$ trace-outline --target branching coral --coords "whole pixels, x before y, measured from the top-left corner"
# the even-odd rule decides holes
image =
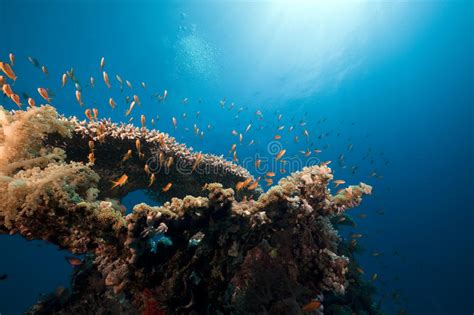
[[[266,193],[244,190],[236,194],[231,187],[250,175],[247,171],[215,156],[196,155],[166,135],[154,131],[140,130],[127,126],[118,126],[106,121],[87,124],[73,119],[59,118],[51,107],[43,107],[21,112],[1,112],[0,225],[2,233],[19,233],[28,239],[44,239],[76,253],[88,253],[86,260],[75,277],[74,294],[41,302],[31,311],[35,313],[88,313],[101,309],[113,310],[126,309],[128,313],[193,313],[300,313],[303,305],[325,293],[344,294],[349,286],[347,278],[349,259],[337,253],[340,239],[330,222],[329,218],[359,204],[362,196],[371,192],[371,188],[363,183],[344,189],[333,197],[327,187],[332,177],[331,170],[325,165],[306,168],[282,180]],[[131,189],[148,185],[143,169],[146,157],[157,155],[159,167],[155,171],[161,183],[173,180],[175,189],[163,196],[175,195],[162,205],[157,208],[139,203],[127,216],[117,201],[109,197],[120,197]],[[129,174],[130,184],[110,191],[109,180],[123,173]],[[136,139],[141,139],[137,154],[124,164],[122,154],[138,143]],[[95,163],[85,163],[90,140],[94,141]],[[171,159],[181,167],[174,170],[162,168]],[[208,168],[208,172],[194,172],[196,164]],[[36,135],[27,137],[33,130]]]

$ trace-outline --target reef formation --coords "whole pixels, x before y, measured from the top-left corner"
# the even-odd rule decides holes
[[[60,290],[40,301],[30,309],[29,314],[298,314],[306,312],[315,314],[378,313],[368,293],[372,289],[364,283],[356,271],[352,252],[334,228],[334,219],[343,216],[346,210],[359,204],[363,195],[371,194],[371,187],[362,183],[344,188],[334,195],[327,187],[333,176],[328,165],[307,167],[286,177],[266,192],[244,188],[237,192],[233,189],[239,181],[254,180],[247,170],[220,157],[193,152],[166,134],[129,125],[118,125],[106,120],[88,122],[59,116],[52,106],[41,106],[22,111],[7,111],[0,108],[0,233],[20,234],[27,239],[45,240],[73,253],[84,255],[82,263],[74,269],[71,289]],[[119,200],[129,192],[138,189],[146,189],[163,205],[154,207],[143,203],[137,204],[128,215]],[[111,189],[110,181],[118,178],[127,173],[129,180],[125,185]],[[148,173],[153,173],[157,180],[150,186]],[[162,188],[168,181],[174,184],[165,193]],[[129,150],[134,150],[127,160],[123,157]],[[87,157],[91,150],[94,154],[93,162]]]

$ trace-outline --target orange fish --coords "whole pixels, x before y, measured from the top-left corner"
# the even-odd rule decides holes
[[[15,103],[20,109],[21,107],[20,96],[19,98],[18,94],[13,94],[11,95],[10,96],[10,97],[14,104]]]
[[[236,190],[237,192],[241,190],[243,188],[244,184],[244,182],[242,181],[238,181],[240,182],[237,182],[236,186]]]
[[[130,105],[128,110],[126,111],[125,116],[131,115],[130,114],[133,109],[135,105],[135,103],[133,100]]]
[[[51,100],[46,89],[42,88],[38,88],[37,90],[41,97],[49,103],[50,101],[51,103]]]
[[[83,263],[82,262],[79,258],[73,257],[65,257],[65,258],[70,265],[74,267],[79,266]]]
[[[6,63],[4,63],[0,61],[0,70],[2,70],[7,76],[7,77],[11,79],[15,82],[17,78],[17,77],[13,71],[10,65]]]
[[[112,108],[113,110],[116,106],[116,105],[115,101],[111,98],[109,98],[109,104]]]
[[[116,181],[112,181],[113,185],[111,189],[114,189],[116,187],[125,185],[128,179],[128,176],[125,174],[124,174]]]
[[[234,151],[233,156],[233,158],[234,162],[238,162],[237,153],[237,151]]]
[[[230,151],[229,150],[229,154],[233,152],[236,148],[236,144],[233,144]]]
[[[9,56],[10,62],[13,67],[14,65],[15,57],[13,53],[10,53]]]
[[[273,181],[271,178],[265,178],[265,180],[267,183],[266,187],[267,186],[268,186],[272,185]]]
[[[198,153],[196,157],[196,159],[193,165],[192,170],[193,172],[197,166],[200,162],[202,158],[202,153]]]
[[[96,121],[98,117],[98,109],[94,108],[93,108],[92,112],[93,110],[93,116]]]
[[[82,99],[81,92],[78,90],[76,90],[75,95],[76,95],[76,99],[80,106],[83,106],[84,105]]]
[[[9,84],[3,84],[2,89],[4,93],[7,97],[11,97],[14,94]]]
[[[111,87],[110,84],[109,78],[107,73],[104,70],[103,73],[103,79],[107,87],[109,88]]]
[[[28,100],[28,104],[31,108],[35,107],[35,103],[34,99],[30,98]]]
[[[123,156],[122,161],[123,162],[127,161],[132,155],[132,150],[128,150],[126,154]]]
[[[133,98],[135,102],[139,105],[141,105],[140,101],[137,95],[133,95]]]
[[[255,168],[259,169],[257,168],[259,168],[261,164],[261,160],[259,159],[258,158],[255,162]]]
[[[260,179],[260,178],[261,177],[257,178],[257,180],[250,184],[248,188],[248,190],[254,190],[258,185],[258,183]]]
[[[67,81],[67,75],[65,72],[62,76],[62,81],[61,79],[62,85],[62,87],[64,87]]]
[[[91,151],[93,151],[95,146],[95,144],[93,140],[89,140],[88,145]]]
[[[85,112],[86,117],[91,121],[93,120],[93,117],[90,109],[86,109]]]
[[[90,152],[88,156],[88,159],[89,163],[94,164],[95,162],[95,157],[93,152]]]
[[[151,187],[153,184],[155,180],[155,175],[153,172],[150,176],[149,184],[148,187]]]
[[[169,183],[165,185],[162,189],[162,192],[166,192],[172,187],[172,183],[170,181]]]
[[[141,143],[139,138],[137,138],[135,143],[136,147],[136,148],[139,154],[141,151]]]
[[[266,176],[270,177],[274,177],[275,175],[275,173],[273,172],[268,172],[267,171]]]
[[[239,142],[242,143],[243,138],[242,134],[239,134]]]
[[[141,117],[141,122],[142,128],[146,128],[145,127],[146,120],[145,115],[142,114]]]
[[[3,86],[6,82],[6,80],[4,76],[2,75],[0,75],[0,86],[2,86],[3,88]]]
[[[302,307],[302,311],[305,312],[312,312],[318,310],[321,306],[321,302],[316,300],[312,300],[312,301]]]
[[[335,188],[337,188],[339,185],[347,183],[343,180],[334,180],[333,183],[335,184]]]
[[[278,140],[282,138],[281,137],[280,135],[275,135],[274,138],[274,140]]]
[[[247,179],[243,181],[243,187],[245,187],[249,185],[252,180],[252,178],[251,177],[247,178]]]
[[[236,130],[232,130],[232,135],[236,135],[234,136],[238,135],[238,132]]]
[[[105,65],[105,59],[106,58],[102,57],[100,63],[100,69],[102,72]]]
[[[286,151],[285,149],[282,149],[276,156],[275,160],[277,161],[282,157],[285,155]]]

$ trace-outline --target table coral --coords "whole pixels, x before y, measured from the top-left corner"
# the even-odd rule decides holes
[[[217,156],[195,153],[166,134],[126,125],[117,125],[106,120],[87,123],[73,118],[59,117],[52,107],[44,106],[23,111],[10,112],[0,109],[0,233],[18,233],[29,239],[43,239],[77,254],[87,254],[84,263],[75,271],[71,292],[66,290],[42,300],[28,312],[36,314],[109,313],[145,314],[206,313],[237,314],[258,313],[299,314],[308,302],[317,298],[320,302],[325,294],[345,295],[349,286],[348,274],[352,257],[342,255],[340,249],[341,240],[330,221],[331,218],[360,203],[363,195],[371,193],[371,187],[362,183],[347,188],[332,196],[327,186],[333,177],[330,168],[324,165],[305,168],[284,179],[264,193],[259,189],[234,191],[235,184],[251,176],[248,171]],[[133,189],[145,188],[165,203],[155,208],[142,203],[135,206],[132,213],[126,215],[118,200]],[[130,179],[126,185],[110,190],[110,181],[126,173]],[[149,188],[145,164],[157,177],[156,185]],[[164,194],[159,191],[166,182],[173,182],[173,188]],[[129,149],[137,151],[129,160],[123,161],[123,156]],[[87,162],[88,150],[94,150],[95,162]],[[366,303],[361,310],[374,313],[371,303]],[[93,149],[88,141],[94,141]]]

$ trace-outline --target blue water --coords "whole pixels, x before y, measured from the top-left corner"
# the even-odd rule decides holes
[[[358,257],[369,278],[375,271],[379,274],[377,298],[382,300],[384,310],[391,315],[405,308],[409,314],[471,314],[474,310],[473,282],[474,237],[473,196],[473,119],[474,91],[473,2],[427,1],[375,1],[325,4],[302,1],[291,5],[281,1],[182,2],[38,1],[0,0],[1,60],[7,60],[10,51],[16,55],[15,71],[19,77],[14,89],[37,97],[36,87],[50,87],[56,94],[52,103],[62,114],[84,116],[83,108],[78,107],[71,82],[61,89],[61,74],[72,67],[81,82],[85,107],[98,107],[100,117],[110,117],[115,121],[126,121],[124,95],[139,95],[142,105],[131,113],[137,125],[143,112],[149,128],[151,117],[156,120],[155,127],[171,134],[194,149],[227,156],[232,144],[239,141],[230,131],[243,132],[249,123],[253,125],[238,148],[239,163],[252,156],[270,157],[267,146],[276,133],[283,135],[280,144],[303,165],[310,162],[299,151],[321,149],[320,160],[331,160],[336,177],[351,183],[363,181],[374,186],[374,195],[365,199],[358,209],[352,210],[367,251]],[[68,286],[72,269],[63,258],[67,254],[41,242],[26,242],[20,238],[2,235],[0,239],[0,273],[8,273],[8,278],[0,282],[0,314],[19,314],[36,301],[41,293],[49,293],[59,286]],[[112,87],[109,91],[102,80],[98,62],[104,55]],[[123,200],[129,209],[136,203],[149,199],[140,191]],[[134,88],[121,94],[115,73],[131,82]],[[49,78],[26,60],[31,55],[49,69]],[[160,104],[151,98],[152,93],[162,93],[167,89],[168,101]],[[193,135],[193,123],[206,133],[202,139]],[[111,96],[118,104],[114,111],[106,104]],[[13,109],[12,103],[0,97],[0,104]],[[87,86],[91,74],[95,79],[95,89]],[[346,168],[336,162],[343,152]],[[260,109],[264,117],[260,122],[254,113]],[[171,119],[177,117],[178,128],[174,130]],[[381,175],[380,179],[369,176],[374,170]],[[303,134],[304,128],[310,133],[309,142]],[[373,251],[382,253],[378,258],[370,256]],[[252,163],[246,165],[258,177]],[[143,81],[148,86],[145,91],[139,84]],[[354,175],[351,171],[352,166],[359,167]],[[401,296],[392,300],[394,291]],[[285,124],[283,132],[275,130]],[[225,99],[224,109],[218,103]],[[368,218],[357,218],[363,212]],[[256,144],[247,146],[252,138]],[[298,125],[302,119],[307,126]],[[285,175],[277,171],[277,178]],[[342,234],[353,230],[346,228]]]

